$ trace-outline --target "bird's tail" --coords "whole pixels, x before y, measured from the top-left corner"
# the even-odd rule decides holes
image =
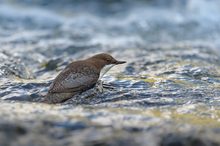
[[[63,102],[71,98],[72,96],[73,98],[74,93],[48,93],[42,100],[42,102],[50,104],[54,104]]]

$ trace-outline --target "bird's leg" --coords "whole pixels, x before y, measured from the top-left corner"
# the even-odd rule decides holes
[[[103,86],[103,81],[102,80],[98,80],[96,86],[96,87],[100,93],[103,93],[103,89],[104,91]]]

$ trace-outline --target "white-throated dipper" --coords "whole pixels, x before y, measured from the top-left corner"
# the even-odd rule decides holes
[[[55,79],[51,85],[49,89],[48,93],[45,98],[45,102],[50,103],[60,103],[65,101],[69,99],[75,95],[83,92],[94,87],[99,79],[99,78],[103,76],[104,75],[100,75],[101,72],[104,67],[108,65],[116,65],[126,63],[125,61],[119,61],[115,59],[110,55],[105,53],[101,53],[84,60],[75,61],[69,64]],[[103,72],[106,73],[107,71]]]

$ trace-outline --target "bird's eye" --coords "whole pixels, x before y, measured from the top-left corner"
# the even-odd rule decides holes
[[[109,59],[106,59],[107,62],[111,62],[111,59],[107,58]]]

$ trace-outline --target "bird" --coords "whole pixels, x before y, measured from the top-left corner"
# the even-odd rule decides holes
[[[63,71],[62,70],[54,80],[50,86],[47,94],[45,98],[45,102],[48,103],[54,104],[59,103],[61,103],[71,98],[75,95],[78,95],[94,87],[107,71],[115,65],[123,64],[127,62],[125,61],[119,61],[114,58],[109,54],[105,53],[101,53],[93,56],[87,59],[75,61],[66,66]]]

